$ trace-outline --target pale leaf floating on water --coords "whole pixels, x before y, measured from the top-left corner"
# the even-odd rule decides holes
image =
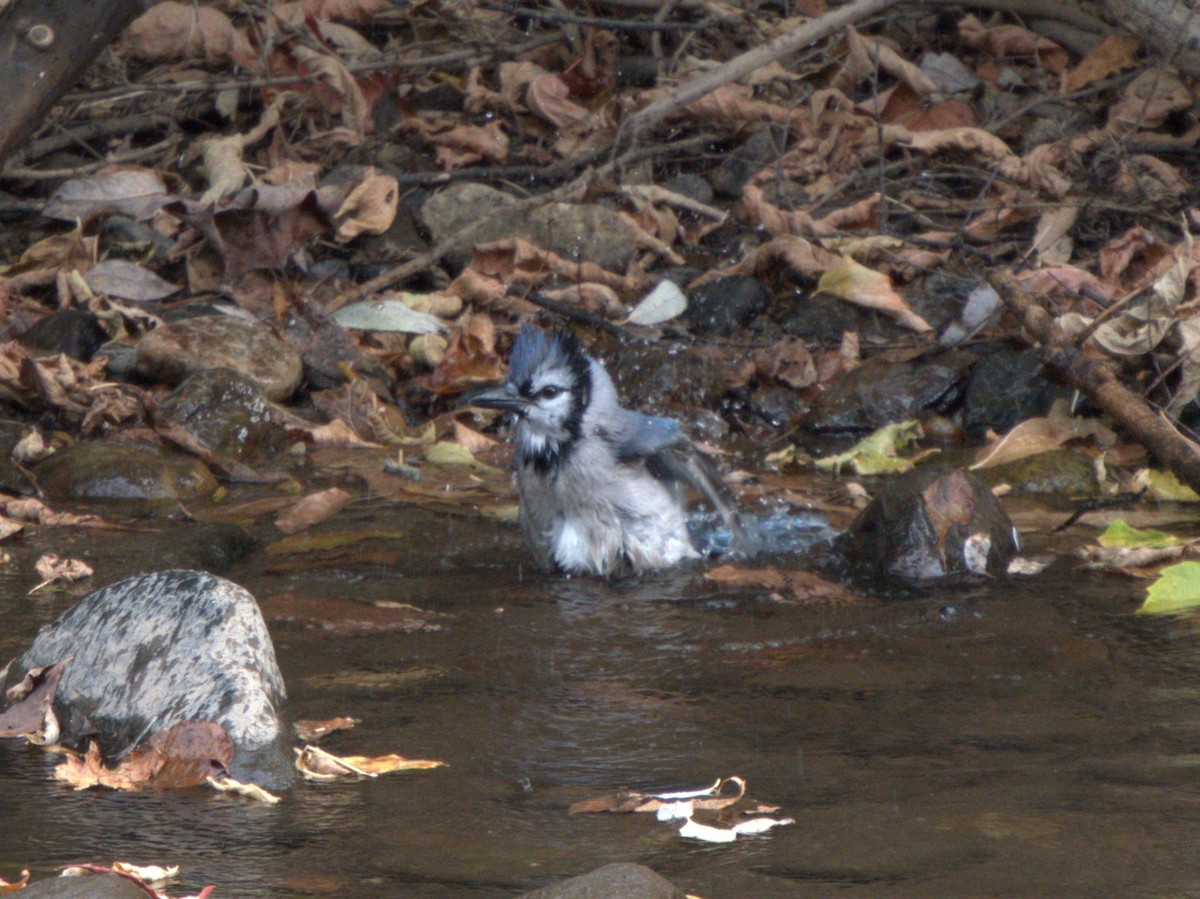
[[[696,839],[713,843],[735,842],[738,833],[730,829],[718,828],[698,823],[689,818],[678,833],[682,837]]]
[[[206,781],[207,784],[218,791],[235,793],[242,796],[269,804],[274,804],[280,802],[280,797],[276,796],[258,785],[239,782],[227,777],[219,779],[209,777]]]
[[[154,865],[143,866],[114,860],[112,867],[115,871],[132,875],[147,885],[152,886],[162,885],[178,877],[180,870],[178,865],[166,867]]]
[[[779,819],[764,817],[746,819],[732,826],[732,830],[739,835],[754,835],[764,833],[776,827],[792,825],[796,821],[791,818],[783,818]]]
[[[663,280],[643,298],[633,310],[626,320],[626,324],[645,325],[655,325],[674,319],[687,309],[687,298],[681,289],[672,281]]]
[[[656,818],[660,821],[666,821],[680,819],[690,819],[694,813],[694,802],[687,800],[686,801],[672,802],[661,805],[656,812]]]
[[[375,757],[355,756],[336,756],[311,744],[296,750],[296,768],[305,779],[317,781],[331,781],[349,778],[374,778],[381,774],[409,770],[423,770],[446,766],[443,761],[420,759],[410,759],[394,754]]]

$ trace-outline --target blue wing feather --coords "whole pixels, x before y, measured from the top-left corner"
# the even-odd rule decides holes
[[[622,409],[620,419],[612,437],[617,450],[618,457],[623,459],[642,458],[654,455],[668,448],[679,444],[682,436],[677,421],[668,418],[649,416],[635,411]]]

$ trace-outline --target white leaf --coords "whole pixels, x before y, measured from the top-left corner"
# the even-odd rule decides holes
[[[687,297],[673,281],[663,280],[642,299],[626,320],[628,324],[645,325],[653,325],[668,321],[680,315],[687,307]]]
[[[736,841],[737,832],[731,829],[717,828],[697,823],[693,819],[688,819],[679,832],[680,836],[715,843],[723,843]]]
[[[690,800],[686,801],[672,802],[661,805],[656,812],[656,818],[660,821],[668,821],[678,819],[690,819],[694,813],[694,802]]]
[[[740,835],[750,835],[763,833],[775,827],[791,825],[795,823],[794,819],[788,818],[777,819],[765,817],[747,819],[736,824],[732,828],[734,832]]]

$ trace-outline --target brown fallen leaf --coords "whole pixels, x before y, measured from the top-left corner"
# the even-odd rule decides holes
[[[7,690],[6,698],[10,705],[0,716],[0,737],[29,736],[52,729],[57,730],[57,724],[50,726],[49,721],[53,719],[52,704],[65,663],[57,663],[49,666],[29,669],[22,681]]]
[[[445,766],[444,762],[432,760],[409,759],[395,754],[376,757],[356,756],[336,756],[312,745],[307,745],[302,749],[296,748],[296,768],[305,779],[320,781],[329,781],[357,777],[375,777],[381,774],[407,770],[422,770]]]
[[[334,732],[351,729],[361,722],[360,719],[345,717],[337,717],[320,721],[304,719],[294,721],[293,726],[298,738],[305,743],[312,743]]]
[[[17,891],[25,887],[28,883],[30,876],[30,871],[26,869],[21,872],[19,881],[10,883],[0,878],[0,893]]]
[[[573,803],[568,810],[568,814],[607,812],[626,813],[630,812],[641,813],[656,812],[664,806],[685,801],[691,802],[693,809],[716,810],[727,808],[742,799],[745,793],[746,783],[742,777],[732,776],[727,778],[718,778],[711,786],[694,790],[676,791],[665,791],[650,793],[622,789],[614,793]],[[731,794],[725,791],[730,785],[735,791]]]
[[[71,582],[92,576],[94,572],[92,568],[80,559],[61,559],[55,554],[45,554],[35,562],[35,570],[43,580],[28,592],[32,593],[57,581]]]
[[[294,534],[307,529],[332,517],[348,505],[354,498],[347,492],[339,488],[331,488],[306,496],[276,518],[275,526],[286,534]]]
[[[839,603],[859,601],[857,597],[847,591],[839,584],[829,581],[812,572],[774,569],[748,569],[730,565],[722,565],[707,571],[704,579],[732,587],[751,587],[762,588],[779,594],[777,598],[792,602],[808,603],[823,602]]]
[[[232,741],[220,726],[212,722],[184,721],[167,730],[154,734],[112,767],[105,765],[96,741],[90,741],[84,755],[71,755],[55,769],[55,778],[70,784],[76,791],[99,786],[126,791],[137,791],[152,787],[184,787],[197,785],[225,771],[232,756]]]

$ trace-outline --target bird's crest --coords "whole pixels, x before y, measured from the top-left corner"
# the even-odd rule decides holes
[[[575,336],[565,329],[549,332],[524,324],[512,347],[506,380],[517,388],[519,392],[528,387],[535,372],[542,367],[553,368],[558,367],[583,375],[588,365],[588,357]]]

